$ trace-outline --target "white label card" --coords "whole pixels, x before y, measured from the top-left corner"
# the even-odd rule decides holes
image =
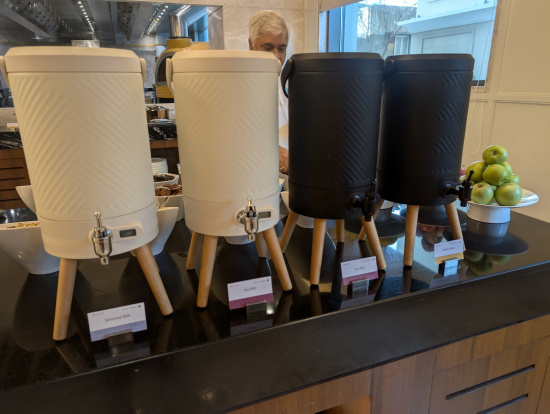
[[[264,277],[231,283],[227,285],[228,291],[229,305],[230,309],[235,309],[245,307],[247,304],[264,301],[269,302],[273,301],[273,292],[271,275]]]
[[[348,285],[352,282],[358,280],[368,279],[370,280],[378,278],[378,270],[377,266],[376,257],[374,256],[372,257],[362,258],[341,263],[342,277],[344,285]]]
[[[105,310],[88,313],[88,318],[92,342],[93,341],[101,340],[118,333],[130,330],[134,332],[142,331],[147,329],[144,302]]]
[[[463,254],[464,248],[462,239],[458,239],[450,241],[438,243],[434,245],[434,249],[435,261],[438,264],[454,259],[463,259]]]

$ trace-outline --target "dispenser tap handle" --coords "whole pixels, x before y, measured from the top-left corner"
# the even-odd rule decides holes
[[[362,208],[366,221],[371,221],[372,218],[375,212],[376,205],[380,202],[381,197],[376,191],[376,183],[374,179],[371,184],[369,189],[365,195]]]
[[[257,213],[256,208],[252,203],[252,197],[249,196],[247,199],[248,200],[247,207],[243,210],[237,215],[237,219],[239,223],[243,224],[248,235],[249,241],[255,241],[255,233],[257,233],[259,228],[259,218]]]
[[[94,235],[92,239],[95,254],[99,257],[102,264],[106,266],[109,262],[109,257],[112,252],[112,235],[111,231],[102,225],[101,216],[101,212],[95,212],[95,215],[97,227],[93,229]]]

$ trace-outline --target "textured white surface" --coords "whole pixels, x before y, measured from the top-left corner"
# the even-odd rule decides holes
[[[268,197],[278,191],[278,153],[277,73],[174,73],[174,82],[180,159],[181,163],[184,196],[197,201],[225,203],[243,202],[250,195],[254,200]]]
[[[94,220],[94,211],[101,211],[104,218],[126,215],[142,209],[155,202],[150,153],[140,74],[98,73],[81,74],[65,73],[45,73],[23,74],[9,74],[24,148],[38,215],[53,221],[83,221]]]

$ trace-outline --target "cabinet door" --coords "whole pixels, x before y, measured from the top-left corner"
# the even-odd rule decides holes
[[[501,352],[444,370],[435,372],[433,376],[430,406],[430,413],[460,414],[493,412],[504,413],[536,413],[537,405],[540,392],[545,374],[550,348],[550,338],[543,338],[523,345],[507,348]]]

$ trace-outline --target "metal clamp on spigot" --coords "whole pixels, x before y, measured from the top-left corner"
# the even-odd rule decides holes
[[[237,221],[245,227],[245,231],[247,232],[249,241],[255,241],[255,235],[258,231],[259,225],[259,218],[257,213],[256,208],[252,203],[252,198],[248,196],[248,204],[246,208],[242,211],[238,213],[237,217]]]
[[[467,178],[460,183],[458,183],[458,190],[456,187],[457,185],[454,186],[450,184],[447,184],[442,191],[442,195],[445,196],[452,194],[457,195],[461,203],[459,204],[463,207],[467,206],[467,202],[471,200],[472,185],[471,178],[474,172],[475,171],[471,170]]]
[[[95,254],[100,257],[101,264],[106,265],[109,263],[109,256],[112,251],[112,235],[111,231],[102,225],[100,212],[95,212],[97,227],[93,229],[93,235],[92,239],[94,247]]]
[[[376,182],[372,181],[369,189],[366,194],[362,197],[356,194],[348,198],[347,205],[350,210],[356,210],[360,207],[367,222],[371,220],[375,212],[375,208],[381,199],[380,195],[375,192]]]

